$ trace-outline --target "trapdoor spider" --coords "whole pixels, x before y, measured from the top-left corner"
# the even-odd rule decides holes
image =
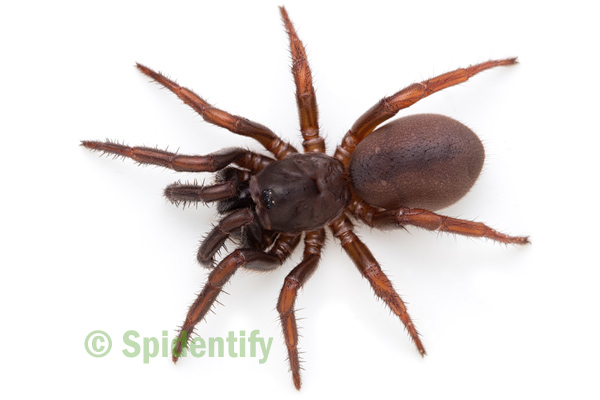
[[[457,201],[469,191],[480,173],[484,158],[483,146],[478,138],[469,128],[448,117],[432,114],[414,115],[396,120],[375,130],[382,123],[426,96],[462,82],[487,69],[515,64],[516,58],[489,61],[453,71],[407,87],[377,103],[360,117],[342,139],[333,156],[326,155],[324,141],[319,134],[317,104],[306,54],[285,9],[281,6],[280,11],[290,43],[293,73],[304,153],[300,153],[265,126],[215,108],[193,92],[145,66],[137,63],[138,70],[174,93],[208,122],[258,141],[274,158],[240,148],[229,149],[203,156],[183,155],[145,147],[131,147],[108,141],[82,141],[82,145],[90,149],[130,158],[141,164],[159,165],[177,171],[200,172],[217,172],[217,183],[208,186],[176,183],[165,188],[165,195],[172,203],[217,202],[218,212],[224,216],[201,244],[198,253],[199,263],[212,269],[206,284],[189,310],[172,356],[175,363],[194,328],[206,315],[224,286],[239,268],[264,271],[276,269],[287,259],[304,236],[303,260],[287,275],[277,303],[295,388],[301,387],[297,329],[294,306],[297,293],[317,268],[328,227],[375,292],[401,320],[421,355],[427,354],[403,302],[369,250],[353,231],[352,219],[383,229],[401,228],[408,225],[473,237],[483,237],[504,243],[529,244],[528,237],[514,237],[499,232],[481,223],[446,217],[433,212]],[[241,246],[215,264],[215,254],[232,235],[240,239]]]

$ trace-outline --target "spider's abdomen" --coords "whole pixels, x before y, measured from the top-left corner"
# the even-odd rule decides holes
[[[344,176],[344,168],[339,161],[329,156],[319,153],[306,153],[304,154],[292,154],[279,161],[272,162],[250,180],[250,192],[256,205],[256,210],[261,224],[264,228],[280,232],[297,233],[319,229],[334,218],[340,215],[347,205],[350,198],[350,191]]]
[[[431,114],[421,114],[404,117],[387,124],[376,130],[359,143],[353,154],[350,166],[350,173],[353,186],[357,194],[369,204],[387,209],[394,209],[402,206],[437,210],[453,204],[465,195],[474,184],[481,171],[485,155],[482,143],[473,131],[459,122],[443,115]]]

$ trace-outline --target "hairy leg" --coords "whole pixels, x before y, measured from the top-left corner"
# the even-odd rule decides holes
[[[178,206],[181,205],[185,206],[190,203],[196,203],[201,202],[205,203],[223,200],[233,197],[237,193],[237,188],[234,182],[229,181],[222,183],[208,186],[177,182],[172,184],[165,188],[164,193],[165,197],[172,203]]]
[[[274,160],[256,153],[240,148],[229,149],[202,156],[200,155],[184,155],[157,149],[145,147],[132,147],[108,141],[103,142],[97,141],[82,141],[81,145],[92,150],[123,157],[130,158],[141,164],[147,164],[160,166],[177,171],[190,172],[214,172],[224,168],[230,164],[234,163],[249,170],[253,173],[257,173]]]
[[[199,185],[195,182],[191,183],[176,182],[166,187],[164,191],[165,197],[172,203],[178,206],[181,205],[184,207],[190,203],[205,203],[219,201],[218,209],[220,214],[225,214],[236,209],[248,206],[248,202],[240,198],[242,192],[247,185],[248,180],[254,175],[249,171],[232,167],[228,167],[219,171],[217,177],[217,183],[212,185]]]
[[[288,351],[288,357],[295,387],[299,390],[301,385],[300,370],[300,362],[298,352],[298,334],[294,306],[298,291],[308,280],[317,268],[325,238],[325,232],[323,228],[322,230],[307,233],[304,240],[305,246],[302,262],[297,266],[287,275],[279,297],[277,308],[280,316],[284,337]]]
[[[341,144],[336,150],[334,157],[341,161],[345,166],[349,165],[352,154],[356,146],[380,124],[397,114],[399,110],[406,108],[429,95],[449,87],[466,81],[474,75],[490,68],[515,64],[517,58],[511,58],[500,60],[492,60],[465,68],[461,68],[435,77],[422,82],[413,84],[392,95],[381,100],[359,118],[342,140]]]
[[[290,50],[292,58],[292,71],[296,88],[296,98],[300,122],[300,129],[304,140],[303,145],[305,153],[313,151],[324,153],[325,149],[324,139],[319,136],[318,115],[318,109],[315,92],[312,82],[312,76],[304,47],[301,41],[298,37],[294,27],[284,7],[280,7],[281,14],[290,43]]]
[[[227,129],[234,133],[244,136],[250,137],[256,140],[279,159],[280,159],[291,153],[298,152],[292,146],[282,140],[273,132],[265,126],[238,116],[232,115],[211,105],[199,96],[190,90],[177,84],[163,75],[139,63],[135,65],[140,71],[171,91],[192,108],[207,122]]]
[[[433,231],[438,231],[473,237],[483,237],[507,244],[530,244],[528,237],[510,236],[495,230],[482,223],[448,217],[426,210],[422,209],[402,207],[395,210],[383,210],[377,209],[361,201],[354,200],[350,207],[353,212],[366,223],[370,226],[381,229],[390,229],[399,228],[410,225]]]
[[[237,249],[225,258],[212,270],[204,287],[190,308],[181,329],[180,334],[172,354],[172,358],[175,364],[182,353],[182,349],[187,347],[194,328],[206,315],[221,292],[223,287],[240,267],[264,271],[275,268],[283,263],[290,255],[298,243],[299,235],[281,235],[277,238],[272,247],[268,252],[245,249]]]
[[[408,313],[404,303],[393,287],[392,284],[384,273],[366,245],[354,234],[351,223],[344,215],[342,217],[331,223],[330,227],[333,233],[340,241],[343,248],[350,257],[362,275],[368,280],[377,296],[383,300],[400,319],[406,328],[422,357],[426,354],[424,347],[421,342],[419,335]]]
[[[222,248],[225,242],[233,232],[244,226],[246,226],[256,222],[256,217],[254,212],[246,207],[235,211],[225,217],[213,228],[202,242],[198,251],[197,258],[199,263],[204,266],[212,266],[214,261],[214,257],[218,250]]]

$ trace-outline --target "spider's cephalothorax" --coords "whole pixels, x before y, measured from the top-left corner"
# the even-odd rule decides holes
[[[274,162],[250,179],[250,191],[256,206],[256,210],[260,223],[264,228],[279,232],[298,233],[320,229],[335,218],[340,216],[350,200],[350,188],[344,177],[344,167],[338,160],[321,153],[308,153],[306,154],[292,154],[279,161]]]
[[[239,267],[265,271],[275,269],[287,259],[303,237],[304,243],[303,259],[287,276],[277,304],[289,357],[294,384],[298,390],[301,384],[297,343],[298,338],[294,306],[297,293],[316,269],[328,227],[376,293],[402,321],[421,355],[425,355],[425,349],[401,299],[367,247],[353,232],[352,218],[381,229],[400,228],[409,225],[467,236],[490,238],[503,243],[528,244],[528,237],[514,237],[496,231],[481,223],[447,217],[431,212],[456,202],[469,191],[480,173],[484,158],[483,145],[469,128],[450,118],[433,114],[418,115],[402,118],[376,129],[383,122],[393,117],[402,109],[437,91],[464,82],[477,73],[495,67],[517,63],[515,58],[489,61],[453,71],[410,86],[380,101],[360,117],[346,134],[332,157],[325,154],[324,140],[319,136],[316,99],[305,51],[283,6],[280,10],[290,42],[297,101],[304,151],[303,155],[264,126],[216,108],[191,91],[141,64],[136,64],[139,70],[174,93],[208,122],[256,140],[276,158],[239,148],[229,149],[203,156],[189,156],[143,147],[131,147],[111,142],[83,141],[82,145],[91,149],[131,158],[142,164],[155,164],[178,171],[197,172],[217,172],[216,183],[208,186],[175,183],[165,189],[165,196],[175,204],[194,202],[216,202],[223,217],[203,241],[198,252],[199,263],[213,268],[206,284],[187,314],[179,340],[173,352],[173,362],[177,360],[196,324],[203,319],[226,283]],[[215,255],[228,238],[240,238],[240,247],[215,264]]]

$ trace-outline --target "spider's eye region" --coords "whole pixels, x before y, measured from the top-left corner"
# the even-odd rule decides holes
[[[266,208],[271,209],[275,203],[275,201],[273,198],[273,190],[269,189],[266,189],[262,191],[262,198]]]

